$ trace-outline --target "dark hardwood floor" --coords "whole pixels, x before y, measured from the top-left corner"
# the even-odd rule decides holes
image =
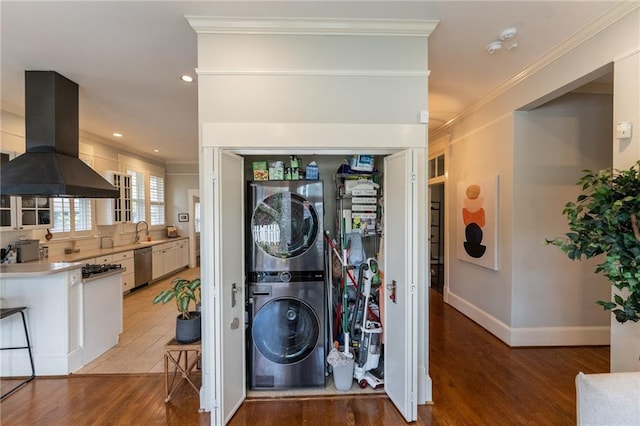
[[[609,347],[509,348],[493,336],[449,306],[443,304],[441,294],[432,290],[430,317],[430,374],[433,381],[433,404],[419,406],[419,425],[575,425],[575,377],[578,372],[593,373],[607,372],[609,368]],[[78,375],[67,378],[37,378],[0,403],[0,425],[202,425],[210,423],[210,413],[198,413],[199,401],[193,389],[183,385],[168,403],[164,402],[164,377],[160,374],[138,375]],[[341,396],[325,398],[274,399],[247,400],[232,419],[229,425],[397,425],[405,422],[386,396]]]

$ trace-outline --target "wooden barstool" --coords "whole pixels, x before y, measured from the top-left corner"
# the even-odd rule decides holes
[[[33,358],[30,343],[26,322],[24,312],[28,308],[24,307],[15,307],[13,308],[4,308],[0,309],[0,319],[3,319],[15,314],[20,313],[22,318],[26,341],[27,342],[26,346],[10,347],[2,347],[0,350],[13,350],[26,349],[28,350],[31,368],[31,376],[26,379],[1,396],[0,400],[5,398],[17,390],[21,387],[35,378],[35,372]]]

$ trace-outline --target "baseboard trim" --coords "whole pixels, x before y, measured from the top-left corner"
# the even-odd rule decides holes
[[[454,293],[448,292],[447,299],[448,303],[511,347],[536,346],[597,346],[610,344],[610,326],[558,327],[542,327],[512,328]]]

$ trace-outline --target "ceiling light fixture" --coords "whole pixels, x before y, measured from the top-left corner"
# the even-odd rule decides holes
[[[493,54],[498,51],[502,49],[502,45],[503,45],[501,41],[494,41],[488,44],[487,47],[487,51],[489,54]]]
[[[193,82],[193,77],[190,76],[185,74],[180,77],[180,79],[184,82],[190,83]]]
[[[124,137],[122,136],[124,135],[118,132],[114,132],[112,135],[115,137],[120,138]]]
[[[155,153],[159,153],[161,151],[158,149],[153,149],[154,154]]]
[[[510,40],[516,37],[517,33],[517,28],[513,27],[506,29],[502,31],[499,38],[501,41]]]

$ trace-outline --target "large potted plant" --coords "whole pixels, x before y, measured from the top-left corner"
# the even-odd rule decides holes
[[[179,314],[176,319],[176,341],[179,343],[191,343],[200,340],[201,336],[201,313],[198,311],[191,311],[189,307],[192,301],[197,305],[200,300],[200,286],[201,282],[200,278],[189,280],[180,277],[176,277],[171,281],[172,287],[162,290],[153,300],[153,304],[161,303],[165,304],[174,299],[176,303]]]
[[[573,261],[603,255],[602,261],[595,267],[595,273],[602,273],[617,290],[611,301],[597,301],[604,309],[612,312],[618,322],[623,323],[629,321],[636,322],[640,321],[640,231],[638,225],[638,215],[640,215],[640,160],[627,170],[605,169],[597,172],[585,170],[585,175],[576,183],[582,186],[583,193],[578,196],[576,202],[568,202],[562,212],[567,218],[570,231],[563,237],[545,241],[559,248]]]

